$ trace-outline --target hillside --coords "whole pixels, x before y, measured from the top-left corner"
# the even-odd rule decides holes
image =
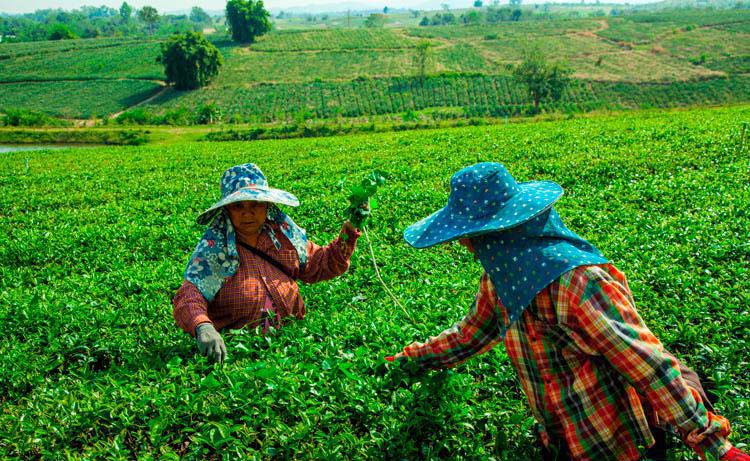
[[[275,31],[249,46],[238,46],[227,41],[217,40],[226,62],[219,77],[207,87],[193,92],[178,92],[162,89],[162,70],[155,60],[160,45],[156,41],[142,40],[93,39],[42,43],[0,44],[0,107],[29,108],[68,118],[105,117],[129,108],[158,94],[143,107],[156,115],[186,107],[192,111],[204,104],[218,105],[227,122],[286,122],[292,119],[391,116],[414,110],[419,116],[442,117],[501,116],[520,114],[529,103],[523,89],[509,79],[509,66],[519,62],[525,50],[536,46],[550,58],[570,65],[576,80],[560,102],[549,109],[570,111],[731,103],[750,100],[750,10],[684,10],[601,18],[533,20],[473,26],[438,26],[407,28]],[[416,44],[425,39],[430,44],[425,78],[418,77],[415,64]]]

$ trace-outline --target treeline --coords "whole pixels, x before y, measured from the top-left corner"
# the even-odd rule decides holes
[[[76,10],[48,9],[38,10],[33,13],[17,15],[0,14],[0,42],[16,42],[104,37],[163,36],[191,31],[201,31],[205,28],[214,27],[223,27],[224,17],[212,17],[199,7],[193,7],[189,15],[174,15],[160,14],[155,8],[148,6],[137,9],[124,1],[119,8],[84,6]]]
[[[504,21],[519,21],[523,15],[523,11],[519,8],[502,8],[491,6],[483,10],[473,10],[457,16],[448,10],[441,13],[437,13],[430,18],[424,16],[418,25],[422,26],[451,25],[459,24],[480,24],[485,23],[492,24]]]

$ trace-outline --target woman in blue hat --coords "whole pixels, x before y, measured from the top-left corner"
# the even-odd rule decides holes
[[[713,412],[695,373],[669,354],[640,318],[625,277],[595,247],[566,227],[552,205],[564,194],[560,185],[549,181],[516,182],[502,164],[481,163],[460,170],[452,178],[448,205],[404,230],[404,239],[418,249],[456,240],[478,258],[484,269],[477,296],[468,314],[457,324],[424,343],[414,342],[390,360],[412,360],[424,368],[444,368],[454,366],[503,342],[516,370],[540,430],[545,459],[602,461],[606,460],[629,461],[649,458],[666,459],[663,446],[660,453],[646,452],[640,447],[653,447],[661,429],[677,432],[688,446],[705,459],[708,454],[721,460],[750,461],[750,456],[733,447],[727,439],[730,432],[728,420]]]
[[[184,275],[184,281],[173,300],[173,315],[179,326],[197,339],[199,351],[214,361],[223,361],[228,353],[218,329],[262,326],[264,334],[272,324],[278,327],[284,318],[304,318],[305,308],[296,280],[311,283],[327,280],[342,274],[347,270],[360,232],[347,221],[343,225],[340,235],[329,245],[321,247],[308,240],[304,230],[297,226],[277,205],[298,206],[299,200],[289,192],[269,187],[266,178],[256,165],[250,163],[232,167],[225,171],[221,179],[221,199],[197,218],[198,223],[209,226],[191,256]],[[360,213],[367,214],[369,210],[363,209]]]

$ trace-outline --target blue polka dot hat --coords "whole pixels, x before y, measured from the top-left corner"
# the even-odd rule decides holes
[[[529,220],[547,209],[563,195],[563,188],[552,181],[536,181],[517,183],[504,166],[498,163],[485,162],[469,166],[455,173],[451,179],[451,190],[447,206],[407,228],[404,233],[405,240],[411,245],[417,248],[425,248],[464,237],[474,236],[511,228]]]
[[[560,185],[549,181],[534,181],[517,183],[503,165],[496,163],[480,163],[465,168],[454,174],[451,180],[451,190],[447,206],[407,228],[404,233],[405,240],[414,247],[423,248],[465,237],[471,238],[476,255],[493,284],[498,298],[508,312],[509,320],[505,330],[518,318],[539,292],[566,272],[578,266],[600,264],[609,262],[598,249],[566,227],[552,205],[564,194]]]

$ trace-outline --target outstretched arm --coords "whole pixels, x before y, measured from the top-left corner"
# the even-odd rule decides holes
[[[331,279],[344,273],[349,267],[350,263],[350,259],[354,251],[360,232],[356,229],[347,221],[342,227],[340,234],[333,242],[326,246],[319,246],[308,240],[308,258],[305,268],[300,273],[299,279],[306,283],[313,283]]]
[[[446,368],[456,366],[473,356],[487,352],[502,340],[502,331],[503,319],[499,317],[494,289],[486,273],[482,277],[479,290],[469,312],[463,319],[447,330],[423,343],[415,342],[405,347],[395,358],[408,357],[424,368]]]

